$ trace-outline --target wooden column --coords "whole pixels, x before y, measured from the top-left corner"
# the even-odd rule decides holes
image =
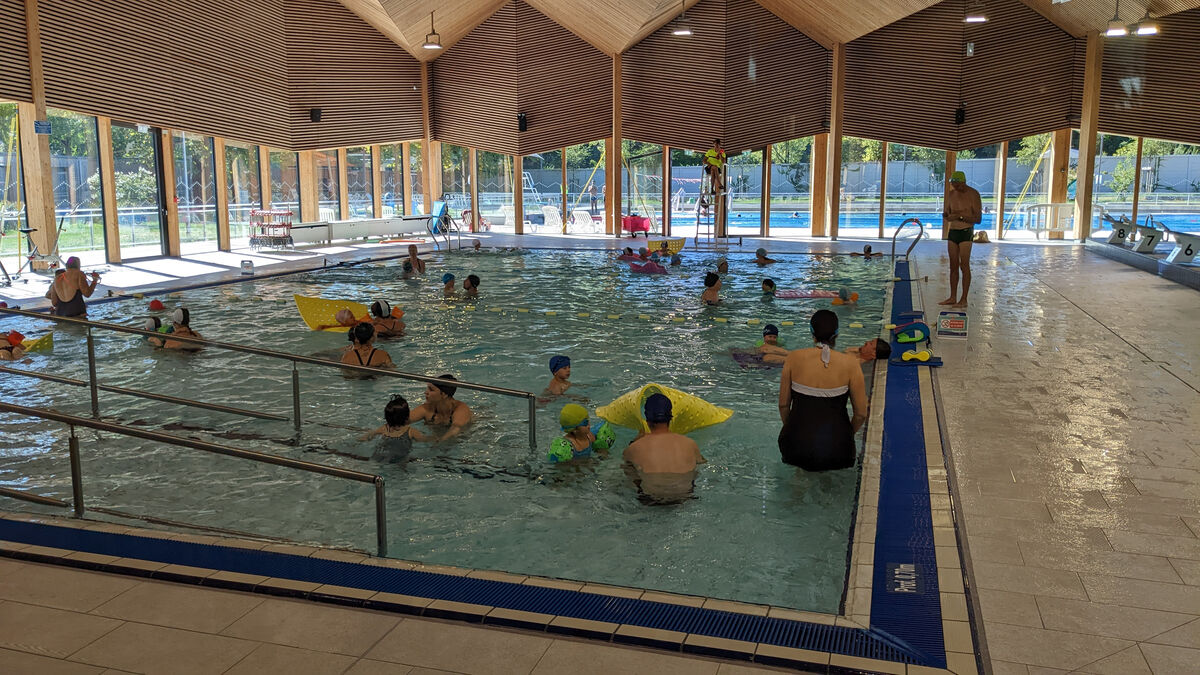
[[[422,189],[423,193],[422,208],[423,213],[427,214],[431,213],[432,201],[437,197],[433,193],[431,178],[433,143],[431,108],[429,63],[423,61],[420,65],[421,85],[421,108],[423,124],[422,157]],[[440,161],[438,167],[440,175]]]
[[[471,232],[476,232],[480,231],[481,218],[480,214],[479,197],[477,155],[477,150],[469,147],[468,153],[471,209],[472,215],[471,228]]]
[[[995,235],[998,240],[1003,238],[1003,228],[1006,198],[1008,141],[1003,141],[1000,146],[998,155],[999,159],[996,171],[996,196]]]
[[[348,153],[346,148],[340,148],[336,150],[338,182],[339,216],[340,220],[351,220],[348,199]]]
[[[831,78],[830,123],[829,141],[826,150],[827,189],[825,195],[829,234],[832,240],[837,240],[841,190],[842,140],[845,82],[845,44],[839,43],[834,45],[832,56]]]
[[[223,138],[213,137],[215,190],[218,244],[218,250],[227,252],[231,250],[231,242],[229,212],[228,181],[228,171],[226,166],[225,143]]]
[[[879,194],[879,214],[878,237],[882,239],[885,235],[886,196],[887,176],[887,164],[889,148],[889,143],[885,141],[881,143],[881,172]]]
[[[297,156],[299,181],[300,221],[306,223],[319,221],[318,190],[316,175],[314,151],[310,150],[299,151]]]
[[[1075,212],[1076,237],[1085,241],[1090,235],[1091,230],[1093,189],[1096,149],[1096,138],[1100,91],[1100,81],[1102,69],[1103,39],[1097,31],[1087,33],[1085,52],[1085,71],[1081,113],[1079,158],[1077,169]]]
[[[107,263],[121,263],[120,236],[115,184],[115,164],[112,140],[112,124],[110,118],[97,116],[97,136],[98,142],[102,204],[105,225],[104,229]]]
[[[945,214],[947,201],[950,190],[949,180],[954,171],[956,171],[956,157],[957,153],[954,151],[946,151],[945,156],[945,167],[944,174],[942,210]],[[947,239],[949,228],[947,219],[943,218],[942,227],[942,239]]]
[[[567,234],[567,228],[569,209],[567,204],[568,194],[566,148],[562,148],[560,152],[561,178],[560,187],[561,204],[560,206],[562,225],[562,234]]]
[[[166,216],[167,256],[177,257],[181,256],[181,240],[174,157],[174,150],[171,131],[164,129],[160,129],[161,147],[161,159],[163,170],[163,193],[161,197],[164,206],[163,210]]]
[[[412,203],[412,193],[413,185],[411,171],[411,151],[409,142],[402,143],[401,156],[401,164],[403,199],[401,211],[401,215],[408,215],[413,210]]]
[[[606,185],[605,195],[606,233],[614,235],[619,238],[622,232],[621,221],[621,198],[622,140],[623,136],[622,121],[622,91],[621,54],[613,55],[612,66],[613,107],[612,112],[612,137],[606,140],[606,173],[605,177]]]
[[[662,191],[663,195],[662,199],[663,209],[663,221],[662,225],[664,237],[671,235],[671,174],[672,172],[671,167],[670,150],[669,146],[663,145],[663,187]]]
[[[424,148],[423,155],[427,167],[426,176],[427,196],[424,201],[426,205],[426,212],[431,213],[432,203],[442,198],[442,175],[443,165],[441,147],[441,143],[437,141],[430,141],[428,146]]]
[[[523,222],[524,218],[523,205],[523,157],[515,154],[512,158],[514,168],[513,177],[514,213],[514,232],[519,235],[524,234],[524,229]]]
[[[1052,139],[1051,170],[1049,199],[1050,203],[1062,203],[1067,201],[1068,187],[1068,173],[1070,156],[1071,134],[1071,128],[1052,131]],[[1050,231],[1047,239],[1063,240],[1064,234],[1060,231]]]
[[[1137,139],[1134,170],[1135,172],[1135,179],[1133,187],[1133,197],[1131,212],[1131,220],[1135,223],[1137,222],[1141,180],[1142,171],[1141,168],[1143,153],[1143,137],[1138,136]]]
[[[810,236],[815,237],[824,237],[826,232],[825,197],[827,191],[826,158],[828,139],[828,133],[814,134],[811,151],[810,188]]]
[[[30,235],[40,252],[48,254],[57,249],[57,225],[53,188],[49,136],[34,133],[34,121],[47,121],[47,111],[38,7],[38,0],[24,0],[24,6],[28,61],[33,103],[18,103],[19,140],[25,196],[27,227],[37,230]],[[34,261],[33,270],[49,269],[49,264],[43,261]]]
[[[371,177],[372,209],[372,218],[383,218],[382,203],[382,156],[380,144],[370,145]]]
[[[270,149],[266,146],[258,145],[259,163],[261,204],[263,209],[270,209],[272,201],[272,187],[271,172]]]
[[[762,166],[760,211],[761,215],[760,222],[760,231],[762,237],[770,237],[770,216],[772,165],[772,147],[769,143],[763,150],[763,162]]]

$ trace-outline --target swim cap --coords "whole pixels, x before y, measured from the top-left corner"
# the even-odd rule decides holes
[[[588,424],[588,412],[583,406],[573,403],[571,404],[566,404],[562,409],[559,416],[560,426],[564,431],[573,429],[579,426]]]
[[[188,326],[190,322],[190,313],[188,309],[180,307],[176,309],[172,315],[172,319],[174,322],[184,326]]]
[[[829,310],[822,309],[814,313],[810,321],[811,330],[814,337],[817,341],[823,342],[827,342],[835,337],[838,333],[838,319],[837,314]]]
[[[850,299],[851,293],[847,287],[840,287],[838,293],[838,297],[844,301]]]
[[[866,244],[863,248],[863,253],[868,256],[872,254],[872,247],[870,244]]]
[[[70,256],[67,261],[66,266],[69,269],[79,269],[81,265],[81,262],[79,258],[75,256]]]
[[[549,360],[549,369],[552,374],[565,367],[570,367],[570,361],[569,357],[561,355],[554,355]]]
[[[668,397],[660,393],[655,393],[648,397],[644,404],[644,412],[646,421],[651,424],[664,423],[670,422],[672,418],[672,403]]]
[[[956,171],[951,174],[950,182],[957,182],[966,183],[966,178],[965,173],[961,171]]]
[[[757,249],[756,250],[756,256],[761,257],[766,257],[766,253],[767,253],[766,249],[761,247]]]
[[[384,300],[377,300],[371,305],[371,313],[377,317],[385,317],[391,314],[391,308],[389,303]]]
[[[348,332],[351,337],[351,341],[361,344],[364,344],[373,338],[375,333],[374,326],[368,322],[356,324],[353,329]]]
[[[354,321],[353,313],[348,309],[339,309],[335,314],[335,321],[342,325],[348,325]]]
[[[772,335],[779,336],[779,329],[773,324],[768,324],[764,326],[763,333],[762,331],[763,336]]]
[[[639,247],[639,253],[642,254],[647,254],[649,250],[645,247]]]
[[[147,331],[158,331],[161,326],[161,322],[159,318],[155,317],[150,317],[152,318],[147,318],[143,325],[143,329]]]
[[[705,277],[704,282],[705,287],[711,287],[715,285],[719,279],[719,275],[714,272],[708,272]]]
[[[456,386],[437,383],[431,383],[444,394],[449,397],[453,397],[457,389]],[[457,379],[450,374],[444,374],[439,376],[439,379],[455,381]]]
[[[24,339],[24,335],[15,330],[7,332],[6,339],[10,346],[15,347],[21,345]]]
[[[771,289],[776,288],[776,284],[773,279],[767,278],[763,280],[762,284],[766,286]]]
[[[442,279],[442,283],[445,284],[455,280],[455,275],[447,272],[447,273],[443,274]]]
[[[677,253],[671,255],[671,265],[680,265],[682,260],[680,255]]]
[[[157,299],[153,299],[149,304],[149,309],[152,311],[161,311],[165,309],[164,303]]]

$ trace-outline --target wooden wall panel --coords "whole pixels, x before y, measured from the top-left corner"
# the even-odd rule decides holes
[[[964,26],[962,22],[964,7],[960,1],[950,1],[933,6],[848,43],[846,49],[846,66],[845,135],[944,149],[955,147],[957,129],[954,123],[954,112],[959,102],[959,67]]]
[[[518,110],[518,76],[516,34],[516,6],[510,2],[460,40],[431,64],[433,136],[439,141],[506,154],[519,154],[516,114]]]
[[[526,155],[566,147],[607,137],[612,132],[612,86],[607,86],[612,74],[612,59],[525,2],[516,0],[516,40],[518,74],[518,111],[527,114],[527,132],[518,133],[519,154]],[[508,123],[516,125],[515,114]]]
[[[1159,19],[1160,34],[1154,37],[1107,40],[1104,45],[1098,131],[1200,144],[1200,15],[1200,8]]]
[[[752,0],[728,0],[726,7],[725,84],[725,143],[730,152],[764,147],[768,144],[823,132],[829,104],[829,51]]]
[[[28,56],[24,8],[22,0],[3,0],[0,4],[0,98],[25,102],[32,101],[32,95]]]
[[[701,0],[686,13],[696,35],[686,38],[673,36],[666,28],[655,31],[622,55],[622,125],[625,138],[686,149],[701,150],[709,148],[714,138],[725,138],[724,106],[725,102],[725,0]]]
[[[312,149],[364,145],[413,139],[423,136],[420,90],[420,65],[417,60],[335,0],[289,0],[287,4],[287,68],[290,122],[294,149]],[[322,108],[322,121],[314,123],[310,120],[310,108]]]
[[[962,55],[961,99],[966,109],[965,123],[959,126],[954,149],[966,149],[1068,127],[1070,123],[1075,39],[1029,7],[1015,0],[986,0],[985,5],[988,22],[976,25],[964,25],[964,42],[974,43],[974,56]]]

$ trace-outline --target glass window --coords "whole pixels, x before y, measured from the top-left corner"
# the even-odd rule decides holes
[[[496,231],[515,232],[515,211],[513,195],[513,160],[512,156],[483,151],[479,151],[477,156],[480,204],[479,208],[485,228]]]
[[[523,156],[524,219],[533,223],[533,232],[562,233],[564,227],[562,204],[562,177],[561,173],[562,150],[556,150]]]
[[[996,187],[999,163],[997,157],[1000,146],[997,144],[956,152],[956,170],[965,173],[967,185],[980,193],[983,218],[980,224],[976,225],[976,230],[996,230],[996,212],[998,201],[998,193]],[[889,218],[884,235],[890,234],[899,223]],[[892,168],[889,162],[889,173]]]
[[[708,201],[701,202],[701,192],[704,187],[704,175],[702,171],[703,152],[671,148],[671,194],[670,198],[671,218],[671,228],[673,236],[695,236],[698,221],[712,218],[712,210],[704,207]]]
[[[759,149],[729,156],[729,165],[726,171],[726,178],[730,196],[728,220],[728,230],[729,234],[752,235],[761,234],[763,152]]]
[[[1100,133],[1097,139],[1097,152],[1094,171],[1093,194],[1093,205],[1099,207],[1110,216],[1118,219],[1122,216],[1133,218],[1133,188],[1139,177],[1139,169],[1135,166],[1137,138]],[[1093,230],[1101,229],[1104,225],[1102,218],[1094,217],[1092,225]],[[1070,190],[1070,196],[1074,197],[1074,191]]]
[[[1146,138],[1143,142],[1142,160],[1137,179],[1141,181],[1138,202],[1138,220],[1144,223],[1147,215],[1173,231],[1200,232],[1200,172],[1200,145],[1171,142]]]
[[[216,180],[213,138],[179,131],[173,131],[172,136],[175,182],[175,192],[178,214],[181,248],[183,254],[215,250],[217,245],[217,207]]]
[[[567,200],[568,232],[577,233],[603,232],[605,178],[604,155],[604,141],[594,141],[566,148],[565,155],[567,166]]]
[[[121,256],[123,260],[163,255],[163,224],[160,218],[160,183],[158,169],[159,131],[142,125],[137,126],[114,123],[112,127],[112,140],[114,156],[114,178],[121,247]]]
[[[299,203],[298,156],[296,152],[276,150],[270,150],[269,155],[271,180],[270,191],[271,202],[270,207],[274,210],[290,210],[293,214],[293,221],[298,223]]]
[[[250,210],[261,209],[259,153],[257,146],[230,142],[226,142],[225,157],[227,176],[228,208],[231,240],[248,240],[249,234]]]
[[[17,254],[18,230],[26,227],[22,173],[20,162],[19,137],[17,118],[17,105],[13,103],[0,102],[0,231],[6,236],[0,237],[0,257]],[[15,270],[19,264],[10,268]]]
[[[880,210],[880,193],[882,146],[881,141],[845,136],[842,143],[842,159],[838,222],[838,234],[871,237],[877,236]],[[932,198],[933,162],[930,163],[927,182],[918,186],[914,180],[914,185],[927,201]],[[941,166],[944,171],[945,155],[941,151]],[[889,178],[893,168],[889,164]],[[941,191],[936,193],[940,200]],[[937,208],[940,214],[940,204]]]
[[[622,143],[622,216],[638,215],[650,219],[651,234],[662,234],[662,188],[663,178],[662,145],[646,143],[626,139]]]
[[[94,117],[61,110],[48,109],[47,117],[52,127],[50,138],[51,168],[56,217],[59,221],[59,253],[78,252],[90,263],[101,263],[104,255],[86,256],[87,252],[103,252],[105,248],[97,123]]]
[[[409,170],[411,178],[411,188],[412,192],[411,213],[415,214],[424,213],[423,179],[422,142],[409,142],[410,163]]]
[[[1005,187],[1005,209],[1002,235],[1007,238],[1016,235],[1019,239],[1028,234],[1023,209],[1028,205],[1049,202],[1052,142],[1052,133],[1045,133],[1030,136],[1009,142],[1007,177]],[[1068,198],[1074,198],[1074,185],[1069,183]]]
[[[314,159],[318,201],[319,221],[336,221],[342,219],[340,204],[340,195],[338,159],[336,150],[313,151]]]
[[[813,137],[809,136],[772,145],[771,155],[770,228],[773,234],[800,234],[797,228],[809,228],[811,217],[811,169]]]
[[[373,195],[374,191],[371,152],[369,146],[351,147],[346,150],[348,204],[349,210],[348,219],[366,219],[374,217]]]
[[[442,155],[441,182],[442,200],[447,202],[448,211],[455,220],[459,219],[464,211],[470,210],[469,161],[469,152],[467,148],[443,143],[441,147]]]
[[[382,208],[382,217],[391,217],[405,214],[403,191],[402,144],[396,143],[381,146],[380,151],[381,196]]]

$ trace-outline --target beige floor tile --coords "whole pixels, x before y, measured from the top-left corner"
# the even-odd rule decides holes
[[[1045,503],[1041,501],[1032,501],[994,497],[965,495],[962,501],[964,512],[969,516],[976,513],[993,517],[1000,517],[1039,522],[1052,522],[1051,514]]]
[[[1098,675],[1152,675],[1152,672],[1146,662],[1141,651],[1135,645],[1121,651],[1080,668],[1077,672]]]
[[[405,675],[412,672],[413,668],[407,665],[366,659],[359,659],[350,669],[346,671],[345,675]]]
[[[990,655],[994,659],[1032,665],[1071,670],[1081,667],[1133,645],[1132,641],[1003,624],[994,624],[987,627],[987,642]]]
[[[1088,596],[1094,602],[1185,613],[1195,612],[1200,605],[1200,587],[1097,575],[1083,574],[1081,579]]]
[[[1194,615],[1104,604],[1043,596],[1036,599],[1044,627],[1050,629],[1135,640],[1144,640],[1182,625],[1193,619]]]
[[[973,567],[978,588],[1001,590],[1017,589],[1030,594],[1083,599],[1088,598],[1078,574],[1072,571],[981,562],[976,562]]]
[[[1200,512],[1200,500],[1188,499],[1181,499],[1138,494],[1105,494],[1105,499],[1115,511],[1123,512],[1163,514],[1194,517],[1196,513]]]
[[[438,668],[479,675],[529,673],[546,652],[552,641],[548,638],[513,632],[419,619],[405,619],[381,640],[366,654],[367,658],[432,668]]]
[[[752,665],[734,664],[725,662],[719,665],[717,671],[717,675],[760,675],[765,672],[795,672],[759,665]]]
[[[562,673],[609,675],[652,673],[656,675],[688,675],[717,674],[718,664],[713,661],[670,655],[653,651],[562,640],[555,640],[532,672],[535,675],[551,675]]]
[[[210,633],[217,633],[263,602],[265,597],[194,586],[151,581],[142,583],[92,610],[91,614],[156,625]]]
[[[1146,661],[1155,675],[1166,675],[1196,673],[1198,664],[1200,664],[1200,649],[1195,649],[1180,647],[1147,643],[1142,643],[1140,647]]]
[[[1195,619],[1187,624],[1147,639],[1147,642],[1200,649],[1200,619]]]
[[[271,644],[262,644],[231,668],[224,675],[259,675],[265,673],[304,673],[308,675],[340,675],[357,660],[353,657]]]
[[[141,582],[135,579],[42,564],[30,563],[11,573],[0,577],[0,598],[69,610],[86,612],[128,590]]]
[[[0,558],[0,576],[10,573],[22,568],[24,564],[14,560]]]
[[[993,660],[991,664],[993,675],[1028,675],[1028,667],[1024,664],[1000,661]]]
[[[1092,551],[1042,542],[1020,542],[1026,566],[1050,568],[1082,573],[1100,574],[1164,582],[1179,582],[1179,577],[1166,557],[1118,551]]]
[[[1200,538],[1192,536],[1177,536],[1131,532],[1116,530],[1105,530],[1110,542],[1115,550],[1152,555],[1165,556],[1190,560],[1200,560]]]
[[[222,673],[246,656],[258,645],[254,642],[169,628],[133,623],[126,623],[72,655],[72,660],[145,674],[202,675]]]
[[[1193,586],[1200,586],[1200,561],[1177,559],[1171,558],[1169,561],[1177,574],[1185,584]]]
[[[0,648],[0,672],[18,675],[26,674],[33,675],[100,675],[105,668],[71,662],[25,652]]]
[[[7,601],[0,603],[0,647],[59,658],[65,658],[87,644],[118,627],[122,623],[117,620],[89,616],[85,614]]]
[[[221,635],[342,654],[360,656],[401,620],[391,615],[363,610],[356,610],[304,602],[270,599],[263,602],[222,631]]]
[[[1090,508],[1074,505],[1052,505],[1050,509],[1056,523],[1071,525],[1103,528],[1107,530],[1115,530],[1183,536],[1191,534],[1183,520],[1179,516],[1172,514],[1144,513],[1112,509],[1105,504],[1104,508]]]
[[[1015,535],[995,536],[975,536],[972,532],[967,538],[967,547],[974,562],[987,562],[1022,565],[1024,561]]]
[[[993,622],[1018,625],[1037,628],[1043,627],[1035,597],[1028,594],[988,589],[979,589],[978,593],[982,616],[986,626]]]

